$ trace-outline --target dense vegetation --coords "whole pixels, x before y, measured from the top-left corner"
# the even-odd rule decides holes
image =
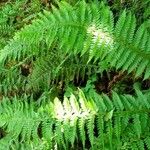
[[[49,150],[53,149],[58,150],[74,150],[78,149],[101,150],[141,150],[150,149],[150,0],[122,0],[80,1],[76,0],[72,1],[67,0],[61,1],[35,0],[31,1],[27,0],[9,0],[0,3],[0,71],[0,150]]]

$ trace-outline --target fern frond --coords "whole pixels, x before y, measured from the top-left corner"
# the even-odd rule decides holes
[[[54,147],[53,146],[53,144],[52,144],[54,136],[53,131],[53,121],[48,120],[47,123],[45,120],[42,124],[42,134],[43,138],[47,141],[49,149],[50,148]]]
[[[78,127],[80,135],[80,138],[83,146],[83,150],[85,147],[85,142],[86,138],[85,131],[85,118],[80,119],[82,118],[80,118],[78,121]]]
[[[105,148],[105,139],[104,135],[105,137],[104,130],[104,120],[103,122],[104,118],[104,116],[105,115],[101,114],[97,116],[97,124],[98,134],[99,142],[101,143],[99,143],[102,149],[104,150]]]
[[[145,140],[146,145],[149,150],[150,148],[150,137],[147,137]]]
[[[94,134],[94,125],[95,119],[94,115],[91,115],[88,119],[87,124],[87,128],[88,132],[87,130],[88,133],[91,146],[93,149],[95,137],[94,136],[95,132]]]

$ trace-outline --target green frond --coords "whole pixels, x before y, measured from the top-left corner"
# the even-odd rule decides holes
[[[124,108],[123,104],[122,103],[120,98],[117,93],[113,92],[113,102],[117,110],[123,110]]]
[[[87,123],[87,132],[89,136],[90,144],[91,142],[91,147],[95,146],[94,145],[94,139],[95,141],[94,133],[95,135],[94,130],[94,125],[95,119],[94,115],[92,115],[88,118]]]
[[[103,150],[105,149],[105,138],[104,135],[105,137],[104,130],[104,120],[103,122],[104,118],[104,115],[103,114],[99,114],[97,117],[97,124],[98,134],[98,138],[100,143],[99,144]]]
[[[148,137],[145,139],[145,143],[148,149],[150,149],[150,137]]]
[[[141,125],[139,117],[139,114],[135,114],[137,115],[134,115],[133,119],[134,125],[133,126],[135,133],[136,134],[138,138],[140,138],[141,132]]]
[[[109,143],[109,146],[110,150],[114,149],[113,148],[113,133],[112,120],[109,120],[107,126],[107,131]]]
[[[83,146],[83,150],[85,147],[85,142],[86,138],[85,131],[85,118],[80,118],[78,121],[78,127],[80,135],[80,138]]]
[[[141,140],[139,140],[138,143],[138,148],[142,150],[145,150],[144,142]]]

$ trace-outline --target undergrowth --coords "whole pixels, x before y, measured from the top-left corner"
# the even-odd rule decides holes
[[[150,107],[150,23],[149,17],[150,1],[146,0],[143,1],[137,0],[120,1],[116,0],[112,1],[106,0],[100,1],[60,1],[36,0],[30,1],[26,0],[16,1],[18,0],[1,2],[0,15],[0,98],[0,150],[20,150],[29,149],[47,150],[56,149],[60,150],[64,149],[68,150],[83,149],[96,150],[100,149],[107,150],[141,150],[150,149],[150,121],[149,117]]]

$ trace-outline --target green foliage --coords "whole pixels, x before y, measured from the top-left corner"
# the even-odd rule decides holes
[[[39,149],[43,150],[54,149],[89,149],[94,150],[101,149],[106,150],[121,149],[138,150],[150,149],[150,122],[149,118],[150,108],[150,98],[149,89],[142,90],[142,84],[139,80],[134,85],[135,92],[132,95],[118,94],[126,92],[121,83],[116,88],[118,92],[112,91],[113,84],[125,73],[136,80],[136,78],[147,81],[150,77],[150,37],[149,14],[146,10],[149,1],[142,2],[141,8],[145,15],[139,19],[134,14],[139,6],[129,10],[130,6],[125,10],[122,9],[122,5],[116,6],[121,10],[116,14],[115,12],[116,8],[110,7],[104,2],[87,2],[83,1],[76,3],[76,1],[63,2],[53,1],[53,5],[49,5],[49,1],[41,1],[35,0],[31,2],[22,0],[4,4],[0,11],[0,32],[1,36],[0,43],[0,99],[2,100],[0,104],[0,150],[9,149],[20,150],[29,149]],[[106,94],[99,93],[97,85],[106,87]],[[107,83],[103,82],[97,83],[104,79],[105,74],[110,75]],[[111,70],[119,71],[119,74],[111,77]],[[75,90],[79,85],[83,90]],[[137,4],[134,0],[133,4]],[[45,10],[41,10],[44,6]],[[126,80],[129,79],[127,75]],[[108,85],[101,85],[102,83]]]
[[[23,26],[28,24],[32,21],[31,20],[36,18],[38,12],[40,12],[43,7],[41,2],[39,1],[41,0],[32,0],[32,2],[30,2],[27,0],[17,0],[13,1],[9,1],[3,4],[2,5],[0,8],[0,38],[1,36],[0,45],[0,49],[1,49],[7,44],[8,40],[12,39],[16,31],[23,27]]]
[[[10,88],[14,88],[11,86],[22,87],[27,91],[27,89],[49,89],[52,82],[63,81],[67,83],[71,81],[76,77],[77,79],[82,78],[83,80],[85,76],[89,76],[93,73],[98,73],[101,68],[101,64],[109,64],[110,67],[115,67],[116,69],[120,69],[129,73],[134,72],[136,78],[144,73],[144,80],[150,77],[149,67],[150,61],[149,54],[150,36],[144,23],[138,28],[136,25],[136,19],[132,13],[128,13],[124,10],[120,16],[116,24],[114,26],[114,19],[113,14],[108,7],[101,3],[91,3],[87,4],[82,2],[73,7],[66,3],[58,3],[59,9],[53,6],[51,12],[47,11],[40,13],[38,19],[34,20],[32,24],[24,27],[22,30],[16,33],[14,38],[1,50],[0,58],[1,72],[3,76],[1,81],[4,88],[8,90],[7,84]],[[32,71],[25,75],[22,73],[21,66],[26,64],[29,65]],[[25,81],[28,84],[24,84]],[[6,77],[6,79],[2,79]]]
[[[27,103],[27,101],[32,101],[32,97],[30,98],[23,96],[21,100],[16,97],[10,100],[4,97],[0,105],[0,127],[7,133],[0,141],[1,149],[7,149],[11,148],[13,149],[26,148],[28,144],[28,146],[35,148],[40,145],[39,149],[48,149],[56,147],[59,149],[65,149],[76,148],[75,143],[81,141],[84,150],[85,144],[89,139],[91,149],[134,149],[134,145],[139,150],[143,147],[147,147],[149,150],[150,126],[149,124],[150,120],[148,116],[150,109],[150,100],[149,102],[150,97],[144,95],[139,91],[137,91],[137,96],[134,97],[130,95],[119,95],[114,92],[111,98],[104,94],[100,95],[93,91],[90,91],[90,95],[86,98],[83,92],[79,90],[78,96],[71,94],[70,98],[64,97],[63,103],[57,98],[55,98],[53,103],[51,102],[48,104],[43,104],[39,107],[36,106],[36,103],[31,102]],[[3,144],[5,148],[2,148]]]
[[[150,11],[150,1],[148,0],[141,0],[143,1],[139,0],[116,0],[110,1],[106,0],[106,3],[111,6],[111,9],[116,13],[117,17],[120,13],[122,11],[125,9],[126,9],[133,12],[136,16],[136,17],[138,20],[138,25],[142,23],[144,19],[145,20],[148,19],[150,16],[149,9]]]

